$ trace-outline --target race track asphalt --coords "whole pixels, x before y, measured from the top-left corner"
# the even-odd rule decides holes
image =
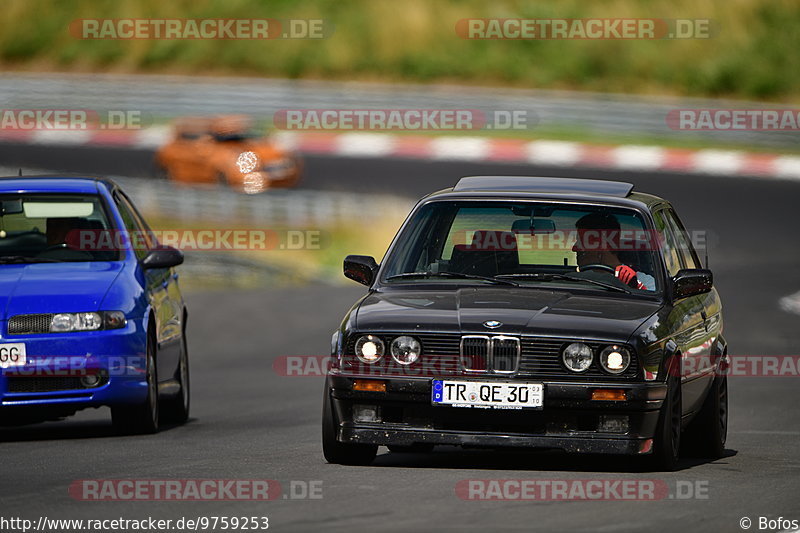
[[[0,430],[0,517],[53,518],[170,518],[208,516],[267,516],[274,531],[489,531],[505,529],[528,531],[741,531],[740,518],[749,517],[757,531],[759,517],[800,519],[800,410],[798,378],[730,378],[730,424],[726,458],[711,462],[684,459],[676,473],[642,472],[639,464],[623,459],[543,453],[517,453],[445,448],[428,455],[396,455],[383,448],[371,467],[349,467],[326,464],[320,451],[321,377],[283,377],[273,370],[273,361],[283,355],[326,355],[331,333],[362,290],[355,284],[341,287],[266,288],[254,291],[188,293],[193,402],[191,423],[150,436],[120,437],[112,433],[107,409],[86,411],[66,421]],[[518,165],[310,157],[305,187],[399,193],[413,198],[451,184],[462,174],[572,175],[630,180],[638,189],[670,198],[689,228],[707,231],[711,242],[710,263],[724,304],[725,334],[734,355],[796,355],[800,349],[800,316],[780,310],[778,299],[800,290],[797,206],[800,183],[758,179],[547,169]],[[279,498],[270,502],[86,502],[72,500],[67,489],[76,479],[272,479],[281,482],[286,494],[307,482],[322,483],[322,499]],[[664,480],[674,497],[652,502],[590,501],[536,502],[461,501],[455,494],[456,482],[469,479],[611,479]],[[0,145],[0,164],[75,171],[118,174],[145,164],[147,153],[89,149],[77,152],[40,146],[26,149]],[[707,498],[678,498],[677,486],[706,490]]]

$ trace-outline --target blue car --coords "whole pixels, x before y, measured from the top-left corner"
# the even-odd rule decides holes
[[[11,425],[60,419],[85,408],[110,407],[114,426],[125,433],[154,433],[162,422],[179,424],[189,417],[189,369],[186,336],[187,311],[179,287],[176,267],[184,261],[181,251],[159,244],[137,209],[117,184],[108,179],[39,176],[0,178],[0,408],[0,424]]]

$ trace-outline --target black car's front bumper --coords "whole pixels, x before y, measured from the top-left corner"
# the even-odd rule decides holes
[[[352,390],[358,376],[333,373],[327,377],[326,393],[330,394],[338,440],[344,443],[362,443],[384,445],[409,445],[418,443],[489,447],[504,446],[562,450],[577,453],[642,454],[650,452],[661,406],[666,394],[666,385],[662,383],[599,383],[544,381],[544,400],[542,409],[482,409],[431,405],[431,378],[387,378],[367,377],[386,382],[386,392],[369,392]],[[593,389],[625,389],[627,399],[623,401],[606,401],[590,400]]]

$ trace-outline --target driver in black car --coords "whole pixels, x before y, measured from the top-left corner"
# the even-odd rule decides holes
[[[594,212],[581,217],[576,223],[578,237],[572,249],[576,253],[579,270],[592,265],[604,267],[618,279],[630,287],[641,290],[655,290],[655,279],[646,273],[638,272],[619,258],[619,249],[611,243],[619,242],[620,224],[615,216],[607,213]]]

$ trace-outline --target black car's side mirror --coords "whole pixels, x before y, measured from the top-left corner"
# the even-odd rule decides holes
[[[345,277],[367,286],[371,286],[377,273],[379,266],[373,257],[369,256],[353,255],[349,255],[344,260],[343,268]]]
[[[706,293],[712,290],[713,282],[713,275],[711,271],[706,269],[681,269],[673,278],[673,298],[675,300],[687,297]]]
[[[170,246],[162,246],[149,252],[142,260],[141,264],[144,269],[150,269],[169,268],[177,266],[184,262],[184,256],[182,252],[175,248]]]

